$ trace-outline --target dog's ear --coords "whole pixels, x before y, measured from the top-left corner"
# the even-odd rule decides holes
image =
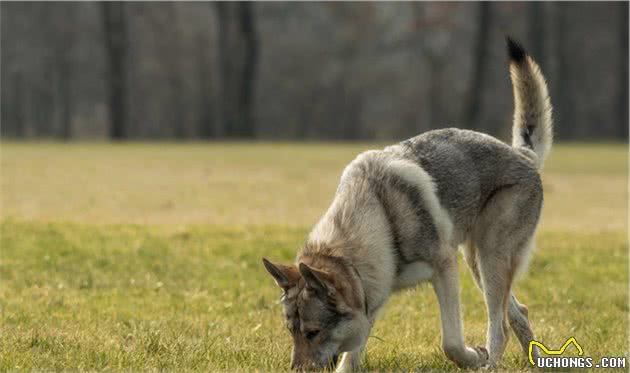
[[[333,296],[335,290],[332,277],[327,273],[323,271],[313,268],[309,266],[304,263],[299,263],[299,271],[302,276],[303,277],[307,287],[307,289],[312,290],[321,295]]]
[[[289,265],[275,264],[271,262],[265,258],[261,258],[266,269],[271,275],[274,279],[278,286],[282,288],[286,292],[287,290],[295,285],[299,277],[299,274],[296,267],[293,265]]]

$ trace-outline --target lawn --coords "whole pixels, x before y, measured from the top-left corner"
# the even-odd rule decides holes
[[[343,166],[361,150],[382,146],[377,144],[108,144],[9,143],[1,143],[0,308],[0,370],[199,371],[279,371],[289,367],[290,339],[282,324],[278,290],[259,262],[262,255],[290,262],[309,229],[330,202]],[[516,285],[516,295],[529,306],[531,321],[540,341],[556,349],[573,335],[589,357],[628,356],[627,146],[611,144],[589,145],[556,145],[543,173],[546,196],[543,218],[530,268]],[[441,353],[437,302],[429,285],[393,296],[373,330],[364,366],[371,370],[457,370]],[[484,344],[486,319],[482,298],[462,263],[462,297],[466,342],[476,345]],[[510,371],[529,369],[513,335],[500,367]]]

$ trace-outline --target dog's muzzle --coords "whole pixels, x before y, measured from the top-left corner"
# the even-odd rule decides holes
[[[291,369],[297,371],[313,371],[325,369],[330,370],[334,370],[337,364],[339,358],[339,354],[335,354],[328,362],[321,366],[317,366],[316,364],[312,363],[303,364],[299,363],[292,363]]]

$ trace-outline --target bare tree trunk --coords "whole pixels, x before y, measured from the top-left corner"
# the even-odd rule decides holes
[[[427,59],[429,63],[430,88],[429,107],[430,117],[429,122],[429,126],[433,127],[438,126],[443,123],[442,100],[442,88],[441,79],[443,72],[444,57],[442,58],[436,54],[427,53]]]
[[[213,95],[210,81],[211,77],[208,71],[208,64],[205,52],[205,41],[197,34],[196,41],[196,74],[198,81],[197,92],[196,97],[198,101],[197,104],[199,114],[197,120],[197,136],[204,139],[210,138],[216,135],[214,129],[213,112],[214,108]]]
[[[556,28],[555,32],[557,40],[556,46],[557,59],[555,75],[556,84],[557,88],[554,96],[557,102],[556,113],[557,122],[555,126],[559,139],[565,140],[573,138],[576,129],[573,118],[573,91],[570,86],[571,80],[571,72],[570,68],[571,62],[570,57],[566,54],[569,47],[566,32],[567,26],[566,3],[556,3],[556,12],[555,16],[556,20]]]
[[[232,99],[232,62],[230,57],[231,53],[230,42],[230,20],[231,16],[229,10],[230,3],[219,1],[214,3],[217,14],[218,26],[218,37],[220,82],[221,89],[220,92],[220,110],[219,119],[222,131],[218,136],[230,136],[234,125],[232,115],[232,108],[233,104]]]
[[[60,47],[56,50],[55,59],[54,75],[56,81],[54,94],[60,111],[59,119],[61,126],[61,137],[66,141],[71,139],[73,135],[72,120],[74,104],[72,90],[72,59],[70,55],[70,51],[68,45],[71,45],[68,41],[71,37],[68,32],[63,34],[64,42],[59,43]]]
[[[491,11],[489,2],[483,1],[479,3],[478,24],[478,29],[475,42],[474,52],[475,52],[471,83],[468,96],[468,100],[465,111],[465,125],[469,128],[480,128],[479,124],[482,107],[483,88],[485,80],[484,75],[487,57],[487,53],[486,48],[488,43],[490,23],[492,19]]]
[[[344,102],[347,106],[346,108],[345,122],[343,130],[342,137],[345,140],[357,140],[362,138],[361,115],[363,107],[362,97],[357,94],[352,92],[349,87],[344,87],[344,92],[345,98]]]
[[[171,98],[169,104],[173,106],[169,112],[170,119],[166,131],[172,130],[173,136],[177,139],[184,139],[188,134],[187,121],[185,117],[184,107],[186,98],[184,96],[185,92],[184,85],[182,81],[182,69],[179,61],[182,55],[181,46],[182,38],[180,26],[180,18],[178,12],[178,4],[173,1],[170,5],[171,14],[169,18],[170,32],[168,43],[171,47],[168,49],[173,55],[169,56],[165,56],[166,71],[168,75],[168,84]]]
[[[538,1],[533,1],[528,3],[528,16],[529,22],[528,22],[530,38],[530,44],[529,49],[535,58],[541,65],[544,71],[544,64],[545,58],[544,54],[545,46],[545,38],[546,34],[545,29],[545,8],[544,10],[545,3]]]
[[[629,99],[628,84],[629,78],[628,55],[629,51],[628,46],[629,41],[628,36],[628,29],[629,25],[628,14],[628,2],[618,2],[620,18],[619,26],[620,46],[620,58],[619,62],[620,68],[620,92],[618,96],[618,119],[619,123],[617,136],[627,141],[628,137],[629,124],[628,121],[629,117],[628,105]]]
[[[22,72],[18,71],[14,73],[14,90],[13,94],[14,109],[15,117],[14,115],[15,127],[16,127],[15,134],[18,138],[25,138],[27,133],[26,125],[27,127],[26,121],[24,117],[24,81]]]
[[[240,123],[241,132],[239,135],[245,137],[255,137],[254,109],[255,87],[258,58],[258,38],[255,26],[253,4],[249,2],[240,2],[240,28],[244,39],[245,49],[244,63],[241,78],[240,104],[241,114]]]
[[[69,140],[73,137],[72,120],[73,102],[71,89],[69,79],[69,70],[68,72],[65,65],[59,73],[60,77],[58,84],[58,95],[60,96],[61,106],[61,135],[64,140]]]
[[[110,125],[109,135],[113,139],[123,139],[128,136],[127,121],[127,110],[126,106],[127,96],[127,88],[125,74],[128,41],[127,36],[124,3],[117,1],[107,1],[102,3],[102,8],[106,46],[109,63],[109,103]]]
[[[73,28],[76,14],[76,7],[71,4],[59,4],[49,9],[48,14],[49,18],[47,27],[52,49],[53,62],[50,67],[53,83],[50,102],[54,103],[51,112],[58,114],[54,116],[59,126],[56,135],[60,135],[66,141],[71,139],[73,135],[73,130],[72,125],[75,103],[75,98],[73,92],[75,88],[75,83],[73,77],[73,72],[75,69],[73,51],[75,47],[75,43],[76,29]]]
[[[216,2],[216,7],[219,26],[219,55],[221,76],[222,98],[222,120],[225,135],[229,137],[253,137],[255,133],[253,109],[255,84],[258,58],[258,37],[256,32],[253,6],[252,2]]]

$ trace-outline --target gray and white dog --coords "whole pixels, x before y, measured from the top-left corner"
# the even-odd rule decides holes
[[[311,370],[334,366],[342,353],[337,371],[358,370],[362,352],[378,312],[394,291],[413,286],[423,281],[431,281],[439,303],[442,328],[442,348],[447,357],[460,367],[475,368],[485,366],[494,367],[499,361],[507,344],[509,325],[513,329],[526,355],[533,336],[526,307],[517,301],[511,289],[516,273],[526,266],[544,199],[539,171],[552,145],[552,115],[546,82],[537,64],[520,45],[507,38],[515,106],[512,147],[483,133],[452,128],[430,131],[382,150],[363,152],[345,168],[331,206],[311,232],[303,248],[299,251],[295,264],[281,266],[263,258],[264,266],[284,292],[282,300],[287,327],[293,338],[292,368]],[[485,298],[489,320],[486,347],[470,347],[465,344],[460,310],[457,259],[458,247],[462,247],[466,261]]]

